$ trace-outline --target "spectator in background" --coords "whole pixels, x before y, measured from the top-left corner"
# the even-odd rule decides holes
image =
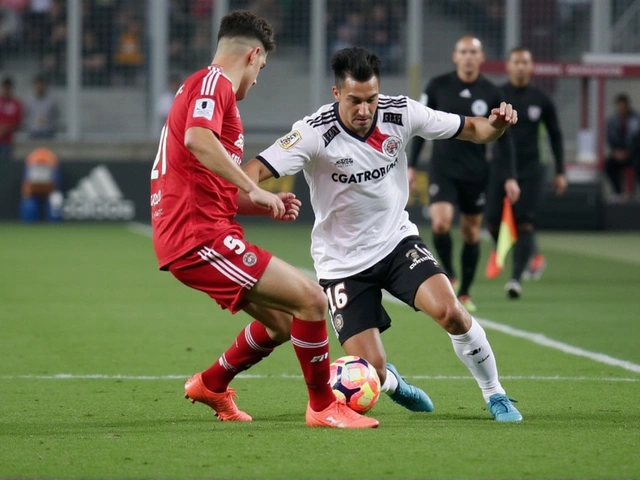
[[[50,14],[51,27],[45,40],[45,54],[43,60],[43,67],[46,75],[54,84],[63,84],[65,80],[66,66],[65,62],[66,56],[67,24],[66,26],[66,4],[59,0],[53,2]]]
[[[125,10],[120,19],[120,31],[117,38],[114,59],[114,69],[117,74],[121,75],[125,85],[131,85],[136,83],[137,76],[141,69],[144,63],[143,43],[142,34],[142,26],[140,20]]]
[[[387,72],[394,72],[399,69],[402,51],[400,43],[399,20],[397,14],[392,14],[390,9],[387,4],[382,3],[378,3],[373,5],[369,13],[369,17],[365,24],[365,45],[371,50],[377,53],[382,62],[381,68]],[[399,8],[394,6],[396,13]]]
[[[82,37],[83,37],[82,50],[82,80],[84,85],[91,86],[104,86],[110,83],[108,67],[108,57],[104,50],[100,45],[94,32],[90,29],[84,27]]]
[[[27,12],[24,14],[25,24],[25,43],[31,50],[40,54],[44,53],[45,45],[51,29],[51,11],[53,6],[54,0],[31,0],[26,2],[29,4]]]
[[[182,81],[181,76],[177,74],[171,74],[169,78],[169,84],[167,90],[164,91],[158,99],[155,110],[156,114],[160,119],[162,124],[165,123],[177,92],[181,85]]]
[[[365,15],[356,10],[347,13],[344,17],[344,22],[337,26],[336,39],[332,44],[329,53],[331,55],[340,50],[354,46],[361,45],[364,39],[364,29]]]
[[[19,42],[22,28],[21,18],[17,11],[3,3],[0,6],[0,65],[8,54],[14,51]]]
[[[638,185],[637,198],[640,199],[640,130],[632,137],[631,144],[631,161],[635,177],[636,184]]]
[[[0,89],[0,161],[12,160],[12,151],[14,135],[15,131],[20,127],[22,120],[22,103],[14,96],[13,91],[14,84],[12,78],[6,77],[2,82]]]
[[[34,78],[33,85],[33,91],[25,101],[26,125],[27,131],[30,138],[53,138],[57,129],[57,125],[59,116],[59,109],[56,101],[53,97],[49,90],[47,80],[43,74],[39,74]]]
[[[38,148],[29,154],[25,161],[25,167],[22,188],[22,199],[20,205],[20,216],[22,221],[29,222],[40,220],[44,209],[47,221],[56,221],[61,219],[62,213],[62,203],[63,197],[60,191],[60,172],[57,156],[50,150],[46,148]]]
[[[282,32],[283,14],[278,0],[253,0],[246,8],[255,14],[267,20],[272,26],[275,32]]]
[[[614,191],[611,201],[621,201],[624,197],[623,192],[622,171],[632,167],[631,149],[632,139],[640,130],[640,116],[631,107],[631,102],[629,96],[624,93],[618,93],[615,98],[615,113],[608,119],[606,132],[607,140],[610,150],[610,154],[606,160],[605,169]]]

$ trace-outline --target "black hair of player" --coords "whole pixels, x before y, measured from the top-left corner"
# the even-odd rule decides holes
[[[631,102],[630,99],[629,95],[623,92],[624,93],[618,93],[615,97],[614,102],[615,104],[619,103],[623,103],[627,106],[629,106]]]
[[[337,51],[332,57],[331,62],[331,66],[335,76],[335,83],[338,88],[341,88],[347,76],[351,77],[358,82],[366,82],[375,76],[380,79],[380,73],[381,61],[377,55],[361,47],[349,47]]]
[[[513,54],[518,53],[527,53],[531,54],[530,50],[524,47],[521,46],[517,46],[510,49],[508,57],[510,59]]]
[[[218,41],[223,38],[241,37],[259,40],[262,44],[266,53],[274,52],[276,45],[273,29],[269,22],[248,10],[235,10],[226,15],[222,18],[218,35]]]

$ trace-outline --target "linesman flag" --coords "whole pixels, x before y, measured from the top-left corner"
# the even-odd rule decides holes
[[[508,252],[517,241],[517,232],[512,207],[506,196],[503,200],[503,204],[502,215],[496,251],[496,264],[502,269],[504,266]]]

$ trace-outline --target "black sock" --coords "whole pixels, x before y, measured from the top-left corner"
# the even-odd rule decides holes
[[[493,248],[495,249],[497,245],[498,241],[499,231],[499,227],[488,226],[488,230],[494,242]]]
[[[535,238],[532,230],[518,230],[518,238],[514,248],[514,260],[512,278],[518,281],[520,281],[522,275],[528,264],[533,253]]]
[[[470,244],[465,243],[463,247],[461,259],[462,271],[461,286],[460,284],[459,296],[468,295],[470,287],[474,279],[480,255],[480,243]]]
[[[536,231],[532,231],[532,242],[531,257],[533,257],[539,254],[541,254],[540,253],[537,236],[535,232]]]
[[[433,241],[435,249],[438,254],[441,263],[446,272],[452,279],[455,278],[455,274],[452,263],[452,239],[450,233],[448,232],[444,234],[433,234]]]

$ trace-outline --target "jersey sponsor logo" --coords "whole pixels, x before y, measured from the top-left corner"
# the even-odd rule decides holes
[[[541,107],[536,105],[530,105],[527,112],[529,120],[533,122],[537,122],[540,118],[541,114]]]
[[[289,149],[302,139],[302,136],[299,131],[294,130],[282,137],[277,141],[280,146],[284,149]]]
[[[113,176],[105,165],[100,165],[92,169],[90,173],[79,181],[76,187],[68,191],[63,203],[63,220],[109,220],[120,221],[133,219],[135,215],[135,205],[133,201],[125,199]],[[156,199],[158,204],[162,194],[158,190]],[[153,195],[150,202],[154,202]]]
[[[400,138],[396,136],[390,136],[386,138],[382,144],[382,150],[387,156],[392,157],[396,157],[398,153],[402,147],[402,142]]]
[[[377,169],[359,172],[349,175],[345,174],[333,173],[331,176],[332,180],[337,183],[349,184],[354,183],[362,183],[383,178],[387,175],[389,171],[397,166],[398,161],[397,158],[394,162],[382,167],[377,168]]]
[[[355,161],[351,158],[342,158],[338,160],[333,164],[337,167],[348,167],[353,166],[354,162]]]
[[[242,151],[243,151],[244,143],[244,135],[241,133],[240,133],[237,140],[234,143],[234,145],[240,149]]]
[[[476,100],[472,103],[471,108],[472,113],[476,116],[486,116],[486,115],[488,111],[488,107],[487,103],[483,100],[481,99],[477,99],[479,100]]]
[[[383,122],[386,123],[392,123],[401,126],[403,126],[402,115],[401,113],[385,112],[384,111],[383,118]]]
[[[257,256],[252,252],[248,252],[246,253],[245,253],[242,259],[244,265],[249,267],[254,266],[257,262]]]
[[[324,140],[325,147],[340,133],[339,129],[334,125],[322,135],[322,136]]]

